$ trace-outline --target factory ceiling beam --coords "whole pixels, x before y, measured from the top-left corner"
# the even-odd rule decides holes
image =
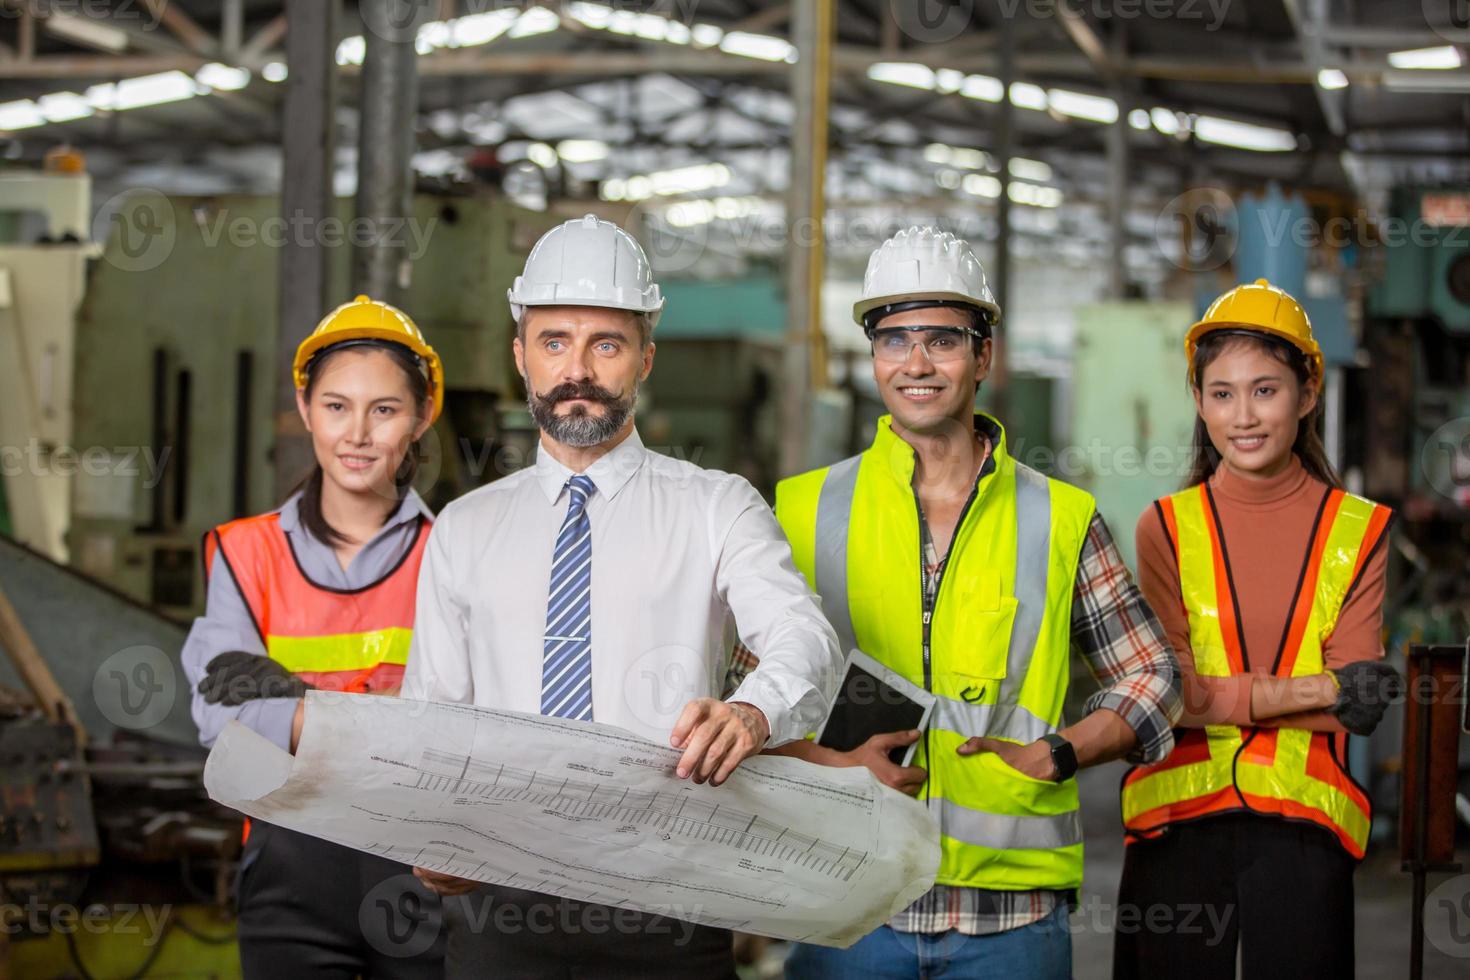
[[[212,56],[219,50],[218,40],[189,16],[178,3],[167,0],[143,0],[152,16],[189,49],[200,55]]]

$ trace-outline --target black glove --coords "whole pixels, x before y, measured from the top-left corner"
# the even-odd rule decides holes
[[[268,656],[240,651],[229,651],[217,655],[208,663],[205,677],[198,683],[198,689],[208,704],[221,704],[234,707],[255,699],[284,697],[299,698],[313,686],[300,679]]]
[[[1360,661],[1332,671],[1340,686],[1336,704],[1330,709],[1350,733],[1364,736],[1372,734],[1381,720],[1386,708],[1401,696],[1402,681],[1398,671],[1388,664],[1380,661]]]

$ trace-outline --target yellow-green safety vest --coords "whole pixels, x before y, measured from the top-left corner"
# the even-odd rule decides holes
[[[955,750],[970,737],[987,736],[1026,744],[1059,728],[1070,675],[1071,611],[1077,565],[1096,503],[1090,495],[1014,461],[1007,453],[1003,427],[986,415],[979,427],[991,430],[993,467],[986,466],[956,530],[929,625],[930,663],[924,663],[923,571],[913,449],[893,431],[885,415],[870,448],[854,458],[780,481],[775,512],[792,546],[795,563],[817,594],[846,651],[857,648],[936,695],[938,702],[914,762],[929,769],[923,795],[941,830],[942,858],[937,883],[1000,890],[1078,888],[1083,871],[1083,835],[1075,779],[1058,783],[1026,777],[989,752],[962,758]]]

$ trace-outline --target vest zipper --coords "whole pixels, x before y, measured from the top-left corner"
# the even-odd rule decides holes
[[[969,511],[978,495],[980,478],[977,478],[955,524],[955,528],[936,575],[933,608],[924,611],[922,619],[922,647],[924,690],[932,692],[932,671],[930,643],[932,618],[940,597],[944,575],[957,540],[960,534]],[[917,515],[920,521],[919,546],[921,596],[926,572],[924,562],[924,528],[926,524],[917,490],[913,491]],[[925,759],[932,771],[933,764],[929,744],[929,730],[926,725],[923,736]],[[924,785],[924,799],[929,799],[928,782],[927,778]]]

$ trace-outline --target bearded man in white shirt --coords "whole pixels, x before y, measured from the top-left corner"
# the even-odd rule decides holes
[[[675,774],[719,786],[743,760],[763,749],[801,738],[817,727],[838,680],[842,659],[835,634],[793,563],[787,541],[769,508],[747,480],[649,452],[641,443],[632,417],[638,390],[654,365],[652,331],[664,303],[640,245],[617,226],[589,215],[554,228],[536,244],[508,295],[518,328],[513,350],[541,436],[535,465],[452,502],[435,522],[421,570],[414,635],[403,685],[404,697],[463,703],[613,724],[682,750]],[[474,882],[419,868],[414,873],[446,900],[447,975],[645,977],[734,977],[729,932]],[[732,620],[744,645],[761,651],[760,665],[726,701],[718,698],[729,658]]]

